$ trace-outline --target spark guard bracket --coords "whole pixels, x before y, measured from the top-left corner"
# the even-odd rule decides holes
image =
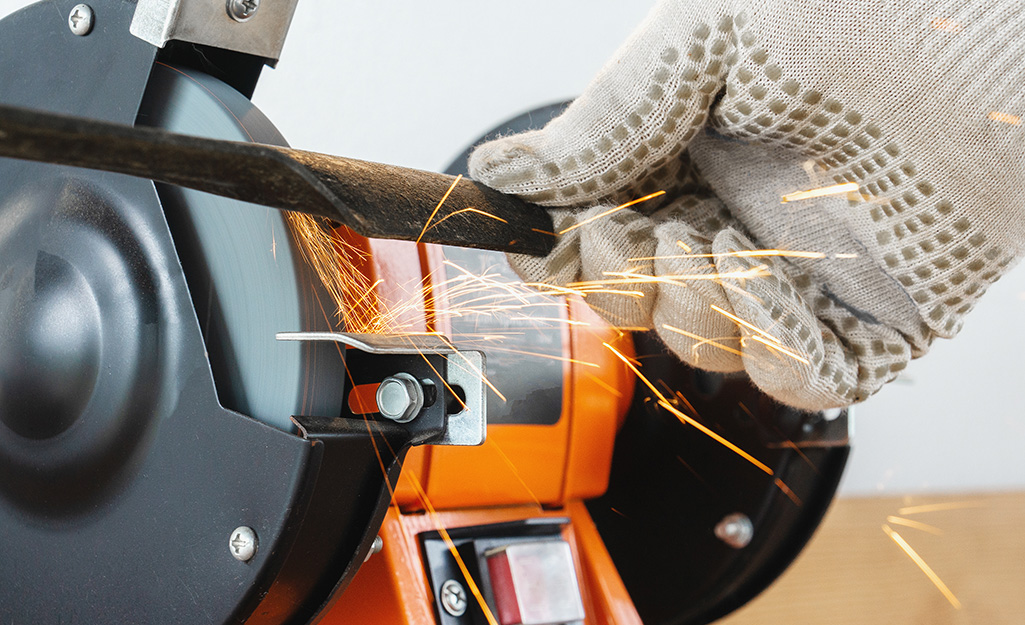
[[[321,341],[334,342],[348,347],[345,359],[347,364],[349,392],[361,385],[378,384],[387,377],[400,373],[409,373],[434,390],[437,399],[426,403],[419,416],[401,427],[413,435],[412,445],[428,444],[460,446],[482,445],[486,439],[487,413],[485,378],[485,356],[481,351],[457,349],[439,335],[384,335],[320,332],[283,332],[276,335],[279,341]],[[352,398],[343,404],[343,417],[362,420],[362,416],[351,409]],[[382,425],[396,425],[382,418]],[[365,414],[375,411],[361,410]]]

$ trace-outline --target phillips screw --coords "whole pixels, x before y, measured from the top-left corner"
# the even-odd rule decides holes
[[[464,587],[457,581],[452,578],[444,582],[440,590],[440,602],[445,611],[453,617],[460,617],[466,612],[467,604],[467,596]]]
[[[248,21],[257,13],[260,4],[259,0],[227,0],[227,11],[230,17],[236,21],[242,23]]]
[[[91,7],[85,4],[78,4],[71,11],[68,18],[68,25],[72,33],[77,36],[86,36],[93,30],[94,13]]]
[[[741,513],[735,513],[726,516],[714,527],[714,535],[727,545],[735,549],[741,549],[747,546],[753,538],[754,529],[753,524],[749,517]]]
[[[240,526],[231,533],[231,537],[229,541],[229,548],[233,557],[241,562],[248,562],[255,556],[257,549],[257,536],[254,530],[247,526]]]

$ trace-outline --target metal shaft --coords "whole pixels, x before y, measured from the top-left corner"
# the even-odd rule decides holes
[[[545,210],[466,179],[452,187],[456,178],[436,173],[267,145],[222,141],[175,134],[151,128],[127,126],[0,105],[0,156],[120,173],[189,188],[278,209],[297,211],[332,219],[367,237],[411,240],[536,255],[548,254],[555,242],[551,220]],[[434,210],[451,187],[451,192],[439,210]]]

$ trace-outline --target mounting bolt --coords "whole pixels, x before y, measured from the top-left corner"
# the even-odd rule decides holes
[[[386,378],[380,383],[376,393],[376,399],[379,413],[383,416],[399,423],[406,423],[414,419],[424,406],[424,390],[419,380],[410,374],[402,372]]]
[[[257,13],[260,4],[259,0],[227,0],[226,6],[228,15],[237,22],[243,23],[251,19]]]
[[[365,564],[372,556],[382,551],[383,547],[383,538],[379,535],[377,535],[372,543],[371,547],[364,560]]]
[[[457,581],[453,579],[449,579],[443,583],[440,592],[440,602],[445,611],[453,617],[460,617],[466,612],[467,606],[467,596],[464,587]]]
[[[247,526],[240,526],[231,533],[231,537],[229,541],[229,548],[231,553],[234,558],[242,562],[248,562],[255,556],[258,544],[257,536],[254,530]]]
[[[68,18],[68,24],[72,33],[77,36],[86,36],[92,31],[94,23],[94,13],[91,7],[85,4],[77,4],[71,11]]]
[[[741,513],[735,513],[726,516],[716,525],[714,530],[715,536],[729,546],[736,549],[741,549],[747,546],[753,538],[754,529],[753,524],[749,517]]]

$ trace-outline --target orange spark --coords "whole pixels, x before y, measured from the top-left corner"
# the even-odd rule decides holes
[[[947,599],[955,609],[961,609],[961,603],[952,592],[927,563],[921,557],[900,535],[887,525],[882,526],[884,532],[905,552]]]
[[[962,28],[960,23],[950,18],[938,17],[931,20],[930,25],[933,29],[953,33],[959,32]]]
[[[606,280],[597,280],[569,283],[571,287],[584,288],[591,286],[643,284],[656,283],[665,283],[679,285],[688,281],[705,281],[742,280],[753,279],[770,275],[765,264],[752,268],[723,273],[670,274],[660,275],[651,275],[639,274],[631,271],[615,272],[604,272],[605,275],[614,277]]]
[[[887,517],[887,523],[900,525],[927,532],[936,535],[942,535],[944,531],[931,525],[897,516],[891,515]]]
[[[403,471],[402,475],[407,476],[415,491],[428,513],[435,527],[456,563],[462,574],[471,592],[478,602],[489,625],[499,625],[490,609],[473,577],[440,518],[440,517],[423,488],[412,472]]]
[[[776,478],[774,483],[795,505],[799,507],[803,505],[801,500],[783,481],[778,478]]]
[[[898,510],[898,514],[906,516],[915,514],[950,510],[961,509],[967,509],[984,507],[983,503],[979,502],[965,501],[959,502],[951,502],[903,507]]]
[[[431,223],[431,222],[462,178],[460,173],[454,180],[429,217],[415,243],[419,243],[421,239],[426,232]]]
[[[561,235],[594,221],[610,215],[627,208],[663,195],[667,192],[663,190],[645,196],[617,206],[585,220],[577,223],[557,233]]]
[[[504,223],[508,223],[507,220],[482,210],[472,207],[468,207],[451,213],[436,222],[427,229],[431,229],[436,227],[447,219],[463,213],[475,213]]]
[[[744,250],[733,252],[724,253],[690,254],[629,258],[628,262],[635,262],[648,260],[671,259],[686,259],[707,258],[714,259],[728,257],[753,258],[766,257],[790,257],[812,259],[845,259],[858,258],[857,254],[850,253],[828,254],[820,252],[769,249],[767,250]]]
[[[591,374],[587,374],[588,379],[589,379],[596,384],[605,390],[609,393],[618,398],[624,397],[622,392],[606,382],[595,376]]]
[[[739,356],[745,355],[738,350],[732,348],[722,344],[712,339],[701,337],[700,335],[694,334],[667,324],[663,324],[663,328],[698,341],[691,349],[694,353],[702,345],[709,345]]]
[[[1023,122],[1019,116],[997,111],[993,111],[988,114],[988,119],[1011,125],[1018,126]]]
[[[834,185],[803,191],[786,194],[781,197],[781,203],[785,203],[802,200],[848,193],[856,192],[860,189],[857,183],[850,182],[841,184]]]
[[[761,329],[729,312],[715,305],[711,305],[710,307],[717,312],[729,318],[740,325],[749,329],[769,339],[778,345],[782,345],[782,341]]]
[[[500,457],[509,468],[514,476],[521,484],[529,495],[540,509],[542,507],[542,503],[522,477],[519,471],[513,462],[497,444],[493,439],[489,439],[484,444],[490,446],[498,453]]]
[[[369,278],[357,268],[366,258],[366,254],[345,241],[320,219],[302,213],[284,212],[301,256],[315,272],[336,306],[336,313],[349,332],[366,332],[371,320],[379,316],[376,284],[371,285]]]
[[[676,408],[672,404],[640,371],[628,358],[607,342],[602,344],[624,363],[625,363],[643,384],[648,387],[657,398],[660,405],[677,417],[680,421],[693,426],[703,433],[749,462],[770,476],[774,475],[773,471],[767,466],[734,444]]]
[[[772,343],[760,336],[755,336],[751,338],[771,349],[784,354],[804,364],[810,364],[807,359],[781,346],[781,345]]]

